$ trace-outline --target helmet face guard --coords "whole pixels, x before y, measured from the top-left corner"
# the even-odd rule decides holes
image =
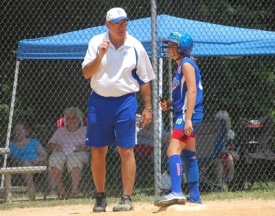
[[[166,54],[166,50],[163,50],[169,47],[173,48],[172,47],[167,45],[169,41],[175,44],[175,47],[178,47],[178,51],[180,55],[186,57],[184,56],[190,57],[192,51],[193,45],[193,41],[192,37],[188,34],[183,32],[173,32],[166,38],[162,40],[163,45],[161,47],[164,54]]]
[[[179,51],[180,47],[179,46],[175,44],[174,46],[168,46],[167,42],[168,43],[169,42],[163,41],[162,40],[161,51],[161,56],[163,57],[167,57],[167,48],[178,48],[178,52],[181,52]]]

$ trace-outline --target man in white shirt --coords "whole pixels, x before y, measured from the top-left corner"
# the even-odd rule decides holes
[[[136,39],[127,33],[128,18],[126,12],[121,8],[112,8],[107,12],[106,19],[107,32],[95,36],[89,41],[88,49],[82,64],[84,78],[89,79],[92,90],[88,104],[88,122],[86,140],[86,145],[92,147],[92,159],[91,166],[93,177],[97,192],[95,205],[93,209],[94,212],[105,212],[107,204],[105,193],[106,167],[106,157],[108,146],[113,143],[116,135],[118,151],[121,159],[121,169],[123,185],[123,194],[121,198],[121,202],[113,208],[113,211],[128,211],[133,210],[131,196],[134,184],[136,171],[136,164],[133,149],[135,145],[137,102],[135,93],[140,91],[144,102],[144,109],[142,113],[142,124],[143,126],[151,122],[152,116],[151,93],[151,87],[150,83],[155,77],[149,58],[142,44]]]

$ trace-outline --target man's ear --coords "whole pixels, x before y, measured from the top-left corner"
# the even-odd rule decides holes
[[[106,21],[105,24],[108,29],[109,29],[109,27],[110,23]]]

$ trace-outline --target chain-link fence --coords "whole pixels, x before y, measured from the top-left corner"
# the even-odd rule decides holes
[[[48,143],[57,129],[57,121],[64,117],[64,110],[69,107],[79,107],[86,117],[86,106],[90,91],[89,82],[82,77],[81,63],[85,54],[89,38],[106,30],[104,26],[106,13],[110,8],[119,6],[125,9],[130,19],[128,23],[129,32],[140,40],[151,58],[157,77],[152,84],[153,93],[154,127],[140,130],[138,134],[138,144],[135,150],[137,165],[137,173],[134,194],[152,194],[159,193],[162,187],[169,187],[169,181],[164,181],[164,174],[168,171],[165,153],[172,126],[172,117],[170,112],[162,113],[158,105],[159,95],[171,100],[171,87],[172,71],[176,69],[176,65],[165,57],[161,51],[161,39],[167,36],[170,31],[179,30],[186,31],[192,35],[194,40],[194,55],[201,70],[204,87],[204,107],[205,115],[204,122],[206,126],[198,135],[198,154],[201,173],[201,191],[244,190],[254,187],[274,188],[275,158],[274,130],[275,76],[274,56],[275,50],[275,29],[273,1],[229,1],[225,0],[213,1],[136,1],[90,1],[80,0],[70,1],[60,0],[34,1],[4,0],[0,3],[1,9],[1,102],[0,106],[1,114],[1,148],[8,147],[11,140],[16,122],[25,121],[30,127],[29,136],[39,141],[49,157],[52,153]],[[122,188],[122,182],[120,172],[120,160],[115,147],[110,147],[107,157],[107,170],[106,191],[109,196],[120,196]],[[54,183],[46,172],[38,173],[34,172],[35,196],[57,197]],[[89,197],[95,192],[89,163],[83,166],[76,195],[78,198]],[[27,186],[26,175],[22,177],[22,173],[11,174],[11,192],[20,191],[21,186]],[[62,171],[62,180],[66,191],[72,191],[74,175],[65,167]],[[2,173],[8,173],[7,168],[15,166],[11,158],[2,152],[0,165]],[[219,142],[223,121],[227,122],[227,128],[232,130]],[[9,183],[8,174],[1,174],[1,192]],[[139,92],[139,114],[144,107]],[[14,197],[25,198],[25,194],[12,193]],[[224,147],[217,153],[216,148],[221,142]],[[212,150],[214,154],[202,154]],[[37,163],[42,166],[48,163]]]

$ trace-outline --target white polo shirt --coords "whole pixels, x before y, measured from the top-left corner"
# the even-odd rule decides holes
[[[116,50],[111,42],[107,52],[103,58],[100,65],[99,70],[96,74],[92,76],[90,83],[92,89],[98,94],[105,97],[118,97],[130,93],[139,92],[139,85],[146,83],[150,81],[155,78],[155,75],[151,63],[147,54],[142,44],[136,39],[127,33],[127,38],[125,42],[121,47]],[[84,60],[82,64],[82,68],[95,59],[98,53],[99,44],[104,41],[109,40],[109,32],[98,35],[94,36],[90,41],[88,47]],[[136,73],[134,72],[136,67]]]

